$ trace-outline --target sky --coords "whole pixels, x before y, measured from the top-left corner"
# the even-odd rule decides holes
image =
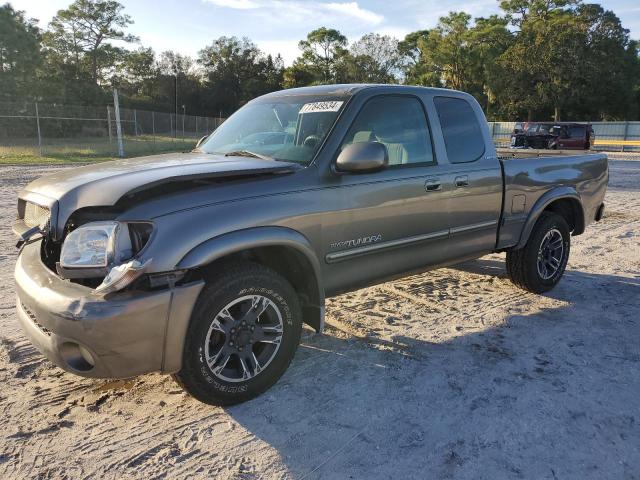
[[[298,41],[304,38],[309,31],[322,26],[338,29],[352,41],[369,32],[391,35],[401,39],[409,32],[434,27],[440,17],[451,11],[464,11],[475,17],[499,13],[498,0],[274,0],[119,0],[135,22],[127,31],[139,37],[141,45],[151,47],[158,53],[165,50],[173,50],[196,57],[199,50],[220,36],[250,37],[265,53],[281,54],[288,65],[299,55]],[[58,10],[68,6],[72,0],[8,0],[17,10],[24,10],[29,18],[36,18],[44,28]],[[601,5],[606,9],[612,10],[621,18],[623,26],[631,31],[632,38],[640,39],[640,0],[602,0]]]

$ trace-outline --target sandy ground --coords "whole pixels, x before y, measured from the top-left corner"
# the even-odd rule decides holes
[[[292,366],[276,386],[254,401],[228,409],[207,407],[186,396],[168,376],[150,375],[126,381],[87,380],[67,374],[45,361],[24,338],[15,319],[12,273],[16,253],[11,229],[17,189],[46,170],[5,166],[0,172],[0,478],[241,478],[348,478],[565,479],[640,478],[640,158],[617,156],[612,161],[606,218],[574,241],[566,276],[556,289],[544,297],[525,293],[511,285],[505,276],[503,255],[493,255],[452,268],[403,279],[332,299],[328,305],[328,329],[325,336],[306,331]]]

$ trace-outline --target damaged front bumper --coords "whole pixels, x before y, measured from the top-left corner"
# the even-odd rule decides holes
[[[173,373],[180,369],[184,339],[193,307],[205,282],[199,281],[158,291],[125,291],[104,296],[95,294],[90,288],[61,279],[43,264],[40,257],[40,240],[24,246],[15,267],[18,318],[28,338],[48,359],[65,370],[81,376],[105,378],[124,378],[151,372]]]

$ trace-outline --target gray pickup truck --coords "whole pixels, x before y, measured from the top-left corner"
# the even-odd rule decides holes
[[[88,377],[129,377],[150,372],[170,373],[194,397],[209,404],[227,405],[251,399],[274,384],[287,368],[297,348],[303,322],[319,332],[323,329],[325,298],[392,278],[456,263],[494,252],[506,252],[507,273],[518,287],[541,294],[560,281],[567,264],[571,235],[581,235],[589,223],[602,217],[608,177],[607,157],[601,154],[499,159],[481,109],[472,96],[452,90],[384,85],[334,85],[287,90],[265,95],[246,104],[190,153],[159,155],[61,170],[30,183],[19,195],[15,230],[21,250],[15,270],[18,317],[27,336],[53,362],[69,372]]]

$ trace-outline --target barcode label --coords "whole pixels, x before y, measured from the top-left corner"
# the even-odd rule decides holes
[[[322,102],[318,102],[308,103],[301,108],[299,113],[304,113],[327,112],[337,112],[343,104],[343,101],[326,101]]]

